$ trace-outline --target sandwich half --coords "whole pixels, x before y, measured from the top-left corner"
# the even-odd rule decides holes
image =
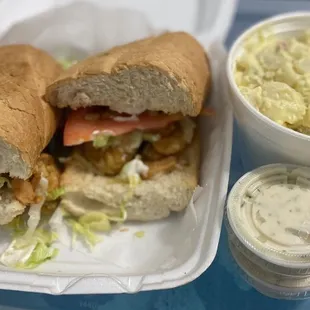
[[[51,155],[42,153],[52,137],[56,129],[58,117],[54,109],[42,99],[46,88],[62,71],[61,67],[53,58],[43,51],[28,45],[9,45],[0,47],[0,179],[0,225],[8,224],[18,215],[23,213],[26,207],[33,206],[38,211],[46,199],[48,193],[59,187],[59,178],[60,174]]]
[[[46,90],[45,99],[52,105],[59,108],[66,108],[67,114],[63,137],[64,145],[71,148],[72,155],[66,163],[61,179],[61,185],[66,189],[61,204],[66,210],[78,217],[92,213],[109,215],[112,219],[126,210],[126,220],[150,221],[167,217],[173,211],[181,211],[187,206],[198,183],[198,177],[200,152],[198,127],[196,121],[210,88],[211,80],[209,64],[203,47],[190,35],[182,32],[168,33],[116,47],[110,50],[83,60],[67,70],[52,84]]]

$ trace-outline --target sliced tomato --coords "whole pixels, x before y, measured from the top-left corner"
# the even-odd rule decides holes
[[[180,113],[168,115],[162,114],[156,115],[152,115],[146,112],[138,115],[136,119],[118,121],[114,119],[105,117],[104,119],[95,117],[98,113],[94,114],[93,110],[84,108],[70,112],[64,130],[64,145],[69,146],[78,145],[87,142],[92,141],[94,137],[94,132],[103,132],[105,131],[112,135],[116,136],[131,132],[136,129],[145,130],[155,129],[164,127],[171,123],[182,119],[184,117]]]

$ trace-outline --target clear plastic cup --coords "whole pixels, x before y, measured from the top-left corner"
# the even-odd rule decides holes
[[[310,198],[310,168],[289,164],[271,164],[256,169],[246,174],[238,180],[230,192],[227,202],[225,221],[231,250],[236,261],[242,270],[247,281],[259,291],[266,295],[277,298],[297,299],[310,297],[310,212],[310,199],[306,199],[304,204],[299,204],[297,197],[302,200],[306,197]],[[288,203],[283,205],[282,200]]]
[[[310,197],[310,168],[296,165],[271,164],[256,169],[246,174],[235,184],[230,193],[227,202],[227,216],[229,224],[233,232],[242,244],[250,251],[264,260],[276,265],[287,268],[298,269],[310,269],[310,213],[307,207],[308,204],[306,200],[304,207],[300,205],[296,199],[297,194],[300,200],[304,197]],[[291,199],[285,206],[283,200]],[[290,191],[287,197],[282,196],[288,191]],[[295,209],[297,204],[298,210]]]
[[[280,275],[273,274],[256,265],[244,256],[235,246],[231,241],[229,245],[231,253],[239,268],[239,271],[246,282],[254,288],[259,292],[269,297],[278,299],[295,300],[299,300],[306,299],[310,298],[310,277],[300,279],[296,279],[292,277],[284,277]]]

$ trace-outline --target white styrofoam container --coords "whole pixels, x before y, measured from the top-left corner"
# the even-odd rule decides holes
[[[117,230],[104,237],[104,241],[91,253],[84,248],[71,249],[63,244],[59,244],[60,254],[56,259],[46,263],[32,271],[16,271],[0,266],[0,289],[6,289],[57,294],[88,294],[134,292],[145,290],[165,289],[182,285],[195,279],[209,267],[216,254],[220,233],[228,182],[232,140],[232,130],[233,116],[229,105],[222,91],[221,66],[226,60],[226,53],[223,44],[233,17],[236,4],[236,0],[205,1],[201,0],[191,1],[145,1],[141,0],[125,1],[82,1],[58,0],[4,1],[0,2],[0,43],[29,43],[47,50],[56,56],[68,56],[83,57],[87,54],[96,52],[118,44],[156,33],[162,30],[185,30],[195,35],[205,47],[210,59],[214,84],[210,101],[217,111],[216,117],[205,122],[201,122],[202,132],[208,134],[202,135],[203,159],[200,181],[203,187],[198,190],[192,202],[185,212],[157,222],[125,225],[128,231],[124,232]],[[4,249],[8,240],[2,233],[0,243],[0,251]],[[145,231],[145,238],[139,239],[134,237],[134,231]],[[13,27],[6,32],[9,26]]]
[[[274,163],[289,163],[310,166],[310,137],[284,127],[271,120],[255,109],[244,97],[239,90],[235,82],[233,72],[235,65],[236,59],[243,51],[242,47],[246,39],[261,29],[268,30],[272,33],[282,35],[293,35],[299,32],[310,28],[310,12],[298,12],[279,15],[273,17],[256,24],[244,32],[235,42],[229,52],[226,69],[234,112],[236,118],[240,129],[240,140],[245,147],[243,151],[244,164],[247,171],[263,165]]]

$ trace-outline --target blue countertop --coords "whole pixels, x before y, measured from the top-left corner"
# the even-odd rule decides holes
[[[0,310],[24,310],[28,309],[49,310],[77,310],[81,309],[100,310],[183,310],[189,309],[200,310],[208,309],[215,310],[245,309],[250,310],[288,309],[303,310],[310,309],[310,300],[302,301],[282,301],[268,298],[255,291],[242,279],[230,254],[228,248],[225,228],[223,227],[221,238],[217,255],[215,260],[209,269],[201,276],[193,282],[181,287],[169,290],[138,293],[134,295],[102,295],[56,296],[0,290]],[[233,26],[228,37],[227,43],[228,47],[236,36],[245,28],[261,19],[282,11],[310,9],[310,1],[252,0],[241,0],[238,12]],[[235,129],[231,168],[230,188],[244,172],[238,146],[238,131]],[[269,10],[265,9],[268,2]],[[249,2],[255,3],[252,7]]]

